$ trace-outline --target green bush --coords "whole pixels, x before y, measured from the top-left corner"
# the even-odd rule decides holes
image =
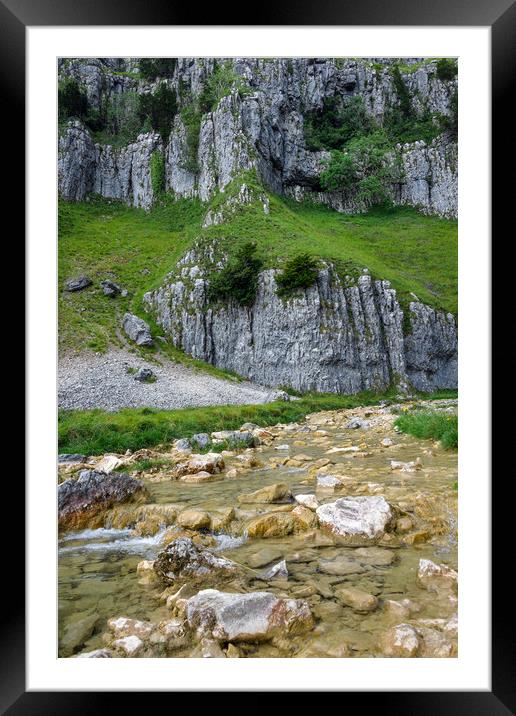
[[[393,144],[398,143],[409,143],[421,140],[429,143],[438,136],[441,131],[440,116],[431,113],[426,111],[421,115],[406,115],[401,111],[400,107],[391,107],[386,113],[384,119],[384,128],[386,133]]]
[[[312,151],[324,149],[342,149],[350,139],[368,134],[374,130],[374,123],[371,117],[366,112],[362,97],[353,96],[347,105],[340,107],[336,97],[330,97],[325,99],[322,109],[309,113],[305,120],[304,128],[306,147]]]
[[[150,122],[150,126],[156,131],[160,133],[165,142],[168,138],[174,117],[177,112],[177,103],[175,91],[169,88],[166,82],[161,82],[154,92],[142,94],[138,95],[138,113],[141,123]]]
[[[450,115],[448,116],[443,115],[440,119],[441,130],[449,133],[453,139],[457,140],[458,136],[458,93],[456,90],[450,98]]]
[[[391,68],[391,74],[395,90],[398,98],[401,114],[406,118],[413,117],[414,113],[410,93],[401,74],[400,67],[396,64]]]
[[[448,81],[454,79],[457,75],[458,70],[457,66],[457,62],[455,59],[447,58],[442,58],[437,62],[436,69],[436,73],[438,78],[443,81]]]
[[[210,279],[209,292],[210,300],[214,302],[232,299],[241,305],[250,305],[254,302],[257,286],[258,274],[263,266],[263,261],[256,254],[256,243],[248,242],[239,247],[223,269],[212,275]]]
[[[422,439],[432,439],[439,440],[445,449],[456,449],[458,445],[458,416],[455,414],[450,414],[432,411],[414,411],[416,412],[402,414],[396,419],[395,424],[401,431]]]
[[[315,283],[318,273],[318,262],[316,258],[307,253],[303,253],[294,257],[285,264],[281,273],[277,275],[276,279],[277,289],[277,295],[281,297],[288,297],[300,290],[311,286]]]
[[[386,155],[391,147],[388,139],[384,132],[378,131],[366,136],[351,140],[343,152],[333,151],[329,161],[320,176],[321,187],[327,191],[356,190],[356,200],[368,204],[377,204],[389,200],[388,184],[395,179],[393,170],[386,161]]]
[[[152,81],[158,77],[165,78],[172,77],[177,63],[177,58],[141,58],[139,61],[139,71],[141,76],[145,79]]]
[[[188,102],[181,110],[181,118],[185,127],[188,155],[186,159],[183,163],[183,168],[187,170],[195,173],[199,171],[198,156],[199,137],[201,125],[201,114],[196,108],[192,102]]]
[[[163,193],[165,186],[165,164],[163,155],[161,151],[155,150],[152,154],[150,160],[150,172],[152,191],[155,198]]]
[[[234,71],[231,61],[227,61],[223,63],[215,62],[213,72],[206,77],[203,89],[199,97],[198,108],[201,114],[214,111],[222,98],[229,95],[233,87],[237,89],[241,95],[246,94],[249,90],[242,77]]]
[[[58,91],[58,113],[60,121],[64,121],[70,118],[84,119],[88,112],[88,102],[86,94],[80,87],[77,81],[72,78],[65,78],[59,82]]]

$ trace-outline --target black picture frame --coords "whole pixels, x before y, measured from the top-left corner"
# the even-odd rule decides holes
[[[516,32],[516,5],[514,0],[440,0],[413,2],[406,0],[363,0],[352,2],[289,0],[269,6],[253,6],[247,17],[232,14],[215,4],[202,7],[204,25],[297,25],[490,26],[492,35],[492,99],[493,175],[492,202],[493,232],[500,232],[513,200],[514,181],[506,181],[503,166],[514,166],[514,140],[513,115],[509,110],[512,78],[516,76],[515,44]],[[4,137],[9,136],[25,123],[25,30],[27,26],[106,25],[195,25],[200,9],[187,4],[162,3],[158,0],[102,0],[0,0],[0,83],[2,94]],[[515,641],[510,629],[511,610],[507,603],[507,573],[502,567],[503,547],[509,540],[511,502],[506,499],[505,485],[492,483],[493,517],[492,670],[492,692],[387,692],[347,693],[346,710],[357,697],[370,708],[379,707],[381,712],[422,716],[439,714],[500,715],[516,713],[515,670]],[[23,586],[24,572],[18,525],[16,566],[9,565],[11,578],[4,587],[9,593],[10,609],[4,609],[0,645],[0,711],[14,716],[44,713],[59,714],[100,712],[116,707],[120,693],[25,692],[25,623]],[[9,162],[9,183],[4,200],[18,217],[24,216],[24,149],[21,141],[7,142],[11,155]],[[24,486],[18,475],[10,481],[10,504],[21,505],[24,501]],[[497,287],[493,297],[501,299],[502,288]]]

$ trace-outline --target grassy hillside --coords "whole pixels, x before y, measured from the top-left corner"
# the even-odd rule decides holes
[[[410,208],[375,209],[361,216],[347,216],[318,205],[297,203],[270,195],[270,213],[266,215],[259,204],[243,207],[224,224],[201,230],[201,224],[208,207],[191,200],[173,201],[169,196],[149,212],[104,200],[76,203],[61,202],[59,212],[59,280],[61,288],[66,278],[85,273],[92,278],[95,285],[79,293],[59,292],[59,340],[61,349],[102,351],[117,341],[116,332],[120,317],[127,309],[142,314],[141,299],[144,292],[157,286],[197,236],[219,237],[230,251],[239,241],[254,240],[267,266],[280,266],[283,261],[301,252],[336,261],[342,272],[367,267],[375,278],[389,279],[399,292],[401,302],[407,302],[412,291],[425,303],[457,313],[457,222],[423,215]],[[131,292],[127,298],[110,299],[104,296],[99,285],[102,279],[112,279]],[[211,204],[220,206],[226,197],[222,193]]]

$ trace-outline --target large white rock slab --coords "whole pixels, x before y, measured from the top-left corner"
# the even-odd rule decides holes
[[[393,516],[390,506],[383,496],[362,496],[358,497],[342,497],[333,502],[322,505],[316,511],[321,527],[341,537],[357,537],[372,540],[381,536],[386,529]]]
[[[257,592],[245,594],[235,594],[209,589],[201,591],[187,602],[187,617],[189,625],[201,637],[211,637],[221,641],[266,641],[278,635],[295,634],[311,629],[313,625],[313,618],[308,603],[304,600],[282,599],[269,592]]]

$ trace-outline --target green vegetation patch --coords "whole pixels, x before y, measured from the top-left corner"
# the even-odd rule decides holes
[[[382,399],[393,396],[392,392],[382,395],[366,392],[350,396],[327,394],[306,394],[301,400],[290,402],[276,402],[267,404],[219,406],[173,410],[157,410],[149,408],[135,409],[125,409],[115,413],[109,413],[98,409],[89,411],[60,411],[58,426],[59,452],[93,455],[108,452],[124,453],[127,449],[136,450],[170,442],[178,438],[189,437],[196,433],[238,429],[244,422],[253,422],[260,426],[265,427],[281,422],[294,422],[300,420],[310,413],[322,410],[331,410],[377,404]],[[457,394],[450,391],[448,397]]]
[[[212,273],[209,278],[209,299],[214,302],[233,300],[241,305],[248,306],[254,302],[257,288],[258,275],[263,267],[263,260],[256,253],[257,248],[255,242],[247,242],[236,247],[235,251],[231,253],[226,265],[220,270]]]
[[[303,253],[295,256],[285,263],[281,272],[276,276],[277,292],[278,296],[283,297],[288,297],[293,295],[300,291],[313,285],[317,279],[319,268],[319,262],[314,256],[307,253]]]
[[[155,80],[157,78],[169,78],[173,76],[177,63],[177,58],[140,58],[138,62],[139,73],[142,78],[151,81]]]
[[[396,419],[395,424],[402,432],[410,434],[418,438],[439,440],[445,449],[457,449],[458,445],[458,415],[434,411],[415,411],[403,414]]]
[[[165,161],[162,152],[158,150],[155,150],[150,157],[150,176],[154,199],[160,196],[163,192],[165,188]]]
[[[196,200],[173,200],[165,195],[150,212],[126,206],[120,202],[96,199],[80,203],[60,201],[58,231],[59,331],[59,350],[83,350],[106,351],[110,343],[116,345],[121,318],[127,310],[142,315],[142,293],[157,287],[194,240],[200,230],[203,213],[202,205]],[[94,284],[83,291],[70,293],[63,290],[65,279],[87,274]],[[129,296],[112,299],[103,294],[100,281],[110,279],[129,291]]]
[[[359,215],[348,215],[336,212],[327,207],[307,201],[302,203],[269,194],[270,213],[266,215],[259,205],[244,206],[224,224],[207,228],[202,233],[206,238],[217,239],[221,250],[231,252],[237,243],[256,242],[258,256],[263,259],[264,268],[277,268],[302,253],[335,263],[340,277],[356,278],[366,266],[372,277],[391,281],[401,301],[414,301],[414,293],[419,300],[435,308],[457,314],[457,221],[423,214],[412,208],[381,206]]]

